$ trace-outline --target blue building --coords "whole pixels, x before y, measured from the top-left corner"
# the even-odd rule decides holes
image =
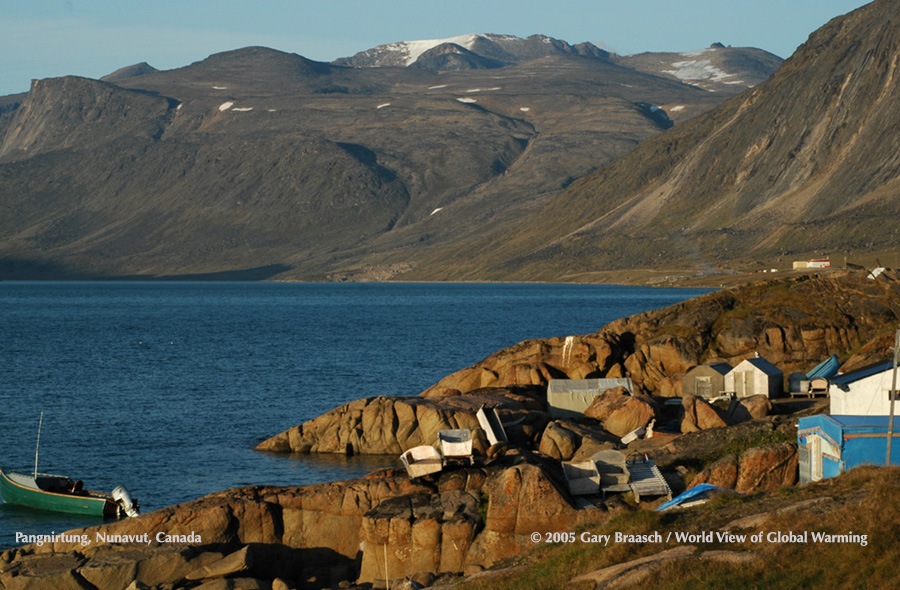
[[[799,462],[799,479],[801,485],[826,478],[834,477],[854,467],[865,464],[886,465],[888,416],[877,416],[817,415],[799,419],[798,430]],[[891,465],[900,465],[900,415],[895,419],[891,457]]]

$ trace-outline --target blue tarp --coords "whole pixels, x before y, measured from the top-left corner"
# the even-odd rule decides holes
[[[671,500],[666,502],[657,508],[656,511],[663,511],[672,508],[676,508],[686,501],[708,492],[716,491],[723,492],[734,492],[734,490],[730,490],[706,483],[703,483],[687,490]]]
[[[818,365],[807,374],[807,378],[810,380],[817,378],[822,378],[829,379],[837,374],[840,366],[837,355],[833,355]]]

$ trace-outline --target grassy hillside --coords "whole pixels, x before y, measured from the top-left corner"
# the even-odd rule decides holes
[[[461,582],[455,587],[467,590],[485,590],[623,588],[652,587],[689,590],[708,589],[736,590],[762,588],[780,589],[815,588],[827,589],[896,587],[895,565],[900,556],[900,531],[895,524],[900,518],[900,468],[860,467],[840,477],[799,488],[788,487],[772,493],[743,497],[726,493],[699,507],[662,513],[643,511],[625,513],[602,526],[576,531],[575,543],[538,543],[533,550],[501,568]],[[655,566],[625,565],[689,543],[675,542],[676,534],[716,533],[726,529],[747,538],[743,541],[690,543],[695,547],[686,557],[665,561]],[[617,533],[625,535],[651,535],[657,532],[669,542],[657,543],[626,542],[605,546],[580,540],[595,535]],[[620,571],[602,583],[571,581],[579,576],[618,565]],[[854,535],[853,542],[815,542],[811,534]],[[806,534],[807,542],[781,542],[770,534]],[[729,552],[715,556],[701,557],[705,552]],[[762,541],[753,541],[751,536],[762,533]]]

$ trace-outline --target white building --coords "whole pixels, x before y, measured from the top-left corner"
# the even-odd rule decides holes
[[[826,258],[822,259],[818,259],[802,261],[793,261],[793,269],[805,269],[826,268],[830,268],[830,259]]]
[[[891,360],[872,365],[832,378],[829,385],[830,415],[859,416],[885,416],[889,414],[890,408],[890,393],[892,382],[893,364]],[[895,411],[900,413],[900,404],[895,404]]]
[[[725,391],[735,393],[738,398],[748,397],[761,394],[770,397],[778,397],[784,392],[783,372],[764,358],[757,357],[744,360],[736,366],[725,377]]]

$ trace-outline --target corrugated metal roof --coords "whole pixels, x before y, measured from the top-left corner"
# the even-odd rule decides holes
[[[889,360],[858,369],[832,378],[831,382],[837,385],[844,385],[884,372],[893,368],[893,362]]]

